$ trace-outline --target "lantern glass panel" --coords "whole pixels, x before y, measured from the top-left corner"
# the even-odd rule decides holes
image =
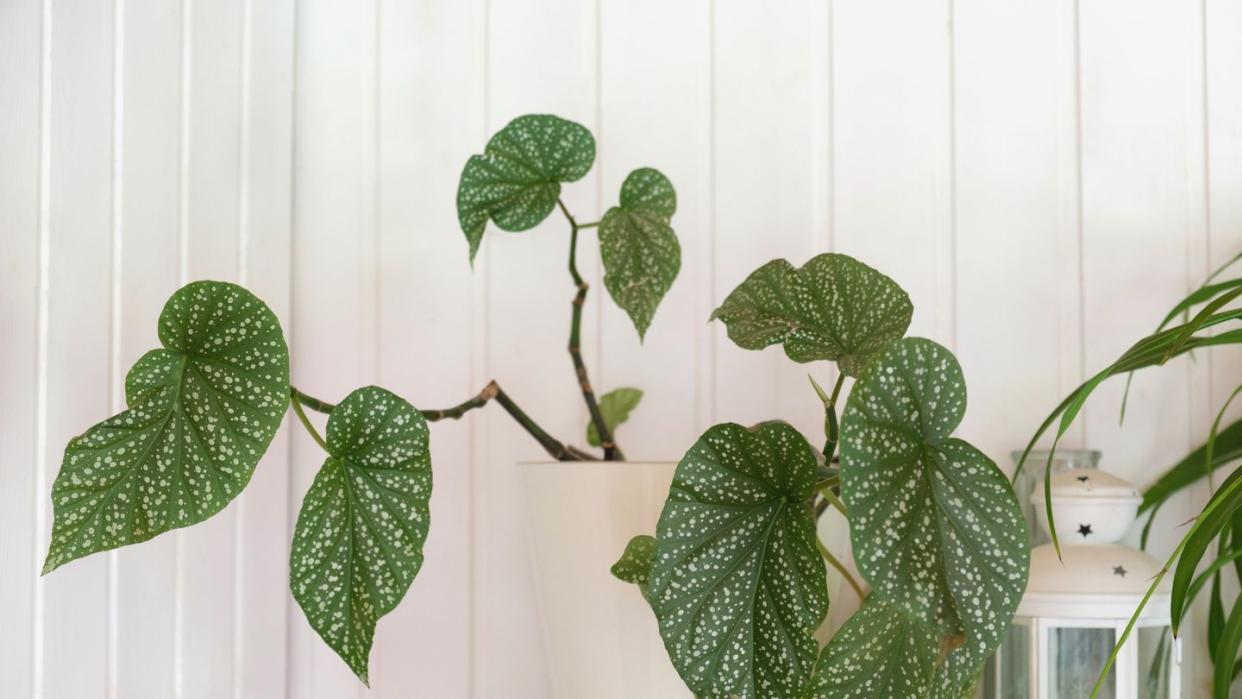
[[[1173,644],[1169,627],[1164,626],[1138,628],[1139,678],[1139,699],[1170,699],[1170,663],[1173,651]]]
[[[1028,625],[1016,623],[1010,626],[994,659],[993,672],[989,672],[987,676],[989,686],[986,696],[1002,699],[1029,699],[1031,695],[1030,690],[1030,672],[1031,656],[1030,629]]]
[[[1049,669],[1049,685],[1052,690],[1051,696],[1059,698],[1086,697],[1090,695],[1102,668],[1109,658],[1115,643],[1115,634],[1112,628],[1084,628],[1054,627],[1049,630],[1049,641],[1048,656],[1051,660]],[[1098,695],[1098,699],[1115,699],[1116,677],[1116,667],[1114,665],[1105,684]]]

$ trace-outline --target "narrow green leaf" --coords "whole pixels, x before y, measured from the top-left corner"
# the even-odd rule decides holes
[[[816,460],[812,448],[798,432],[785,423],[764,423],[750,430],[731,423],[714,426],[704,433],[679,463],[657,531],[657,550],[651,578],[651,599],[670,658],[684,681],[696,694],[737,695],[744,699],[797,695],[809,677],[818,653],[813,634],[828,610],[826,567],[816,548],[814,522],[810,505],[816,474]]]
[[[463,169],[457,193],[458,220],[469,244],[471,261],[477,252],[488,219],[505,231],[525,231],[541,223],[554,209],[561,190],[561,183],[580,180],[590,170],[595,158],[595,141],[589,131],[579,124],[551,115],[526,115],[513,120],[491,138],[483,154],[472,156]]]
[[[1220,573],[1216,572],[1211,576],[1212,582],[1209,600],[1209,606],[1207,636],[1207,643],[1210,657],[1215,663],[1216,653],[1225,625],[1225,617],[1221,587]]]
[[[913,307],[907,294],[891,279],[870,267],[847,256],[829,253],[816,256],[798,270],[781,258],[761,266],[730,294],[710,318],[725,322],[729,338],[742,348],[756,350],[780,343],[790,358],[799,363],[821,360],[835,361],[844,374],[857,378],[871,358],[887,344],[903,336],[910,323]]]
[[[1234,604],[1220,635],[1214,657],[1213,686],[1213,699],[1229,699],[1229,690],[1233,680],[1234,661],[1242,644],[1242,596],[1238,596],[1235,600]]]
[[[1167,469],[1161,477],[1144,492],[1139,514],[1154,508],[1163,503],[1176,493],[1202,479],[1205,473],[1215,470],[1237,459],[1242,457],[1242,419],[1218,431],[1216,437],[1211,464],[1206,461],[1206,443]]]
[[[1180,623],[1188,603],[1188,593],[1195,576],[1196,570],[1208,547],[1225,525],[1231,522],[1232,516],[1242,503],[1242,468],[1233,472],[1212,497],[1196,521],[1195,525],[1187,535],[1173,574],[1173,581],[1170,596],[1170,608],[1171,626],[1175,634],[1179,631]]]
[[[223,282],[201,281],[186,285],[172,295],[159,316],[159,337],[163,348],[149,351],[132,367],[125,381],[128,409],[96,425],[69,442],[52,491],[54,522],[44,573],[89,554],[149,540],[160,533],[198,523],[221,511],[248,483],[257,464],[276,433],[289,399],[289,361],[287,348],[278,319],[262,301],[240,286]]]
[[[839,699],[914,698],[927,696],[931,686],[939,642],[936,634],[895,607],[871,595],[849,619],[819,655],[813,677],[802,695],[803,699]]]
[[[878,596],[944,638],[965,636],[965,645],[950,655],[937,680],[941,692],[960,691],[973,682],[984,659],[997,647],[1025,589],[1029,557],[1025,522],[1008,481],[992,461],[968,443],[950,436],[966,411],[966,385],[953,353],[928,339],[908,338],[891,343],[871,364],[855,385],[841,424],[842,492],[851,516],[851,538],[859,570]]]
[[[622,185],[619,205],[608,210],[600,222],[599,234],[605,286],[616,304],[629,315],[641,338],[645,335],[659,303],[671,287],[680,269],[680,246],[669,221],[676,210],[676,196],[671,182],[656,169],[643,168],[632,171]]]
[[[611,568],[612,575],[618,579],[638,586],[644,598],[649,600],[649,589],[651,570],[656,550],[656,541],[654,537],[647,535],[639,535],[632,538],[628,543],[622,555]]]
[[[334,408],[328,420],[326,438],[329,454],[304,499],[295,529],[290,560],[290,588],[311,626],[365,684],[368,680],[368,659],[377,620],[397,606],[421,567],[429,522],[428,503],[432,487],[428,428],[421,413],[400,397],[374,385],[355,390]]]
[[[599,407],[605,423],[610,433],[615,435],[617,426],[627,421],[630,414],[637,406],[641,400],[643,393],[640,389],[632,388],[618,388],[605,394],[600,398]],[[586,437],[589,445],[600,448],[601,444],[598,433],[593,423],[588,423]]]

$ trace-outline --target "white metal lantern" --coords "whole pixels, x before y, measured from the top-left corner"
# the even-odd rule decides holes
[[[1082,699],[1088,696],[1107,660],[1161,565],[1148,554],[1119,542],[1134,521],[1142,497],[1129,482],[1097,469],[1074,469],[1055,474],[1051,480],[1053,510],[1062,544],[1063,560],[1058,560],[1053,544],[1043,544],[1032,550],[1029,583],[1012,625],[987,670],[984,683],[987,696],[997,699]],[[1180,696],[1181,644],[1170,635],[1169,588],[1167,577],[1154,593],[1136,627],[1122,649],[1099,696],[1109,699],[1174,699]],[[1041,528],[1048,529],[1042,483],[1031,496]]]

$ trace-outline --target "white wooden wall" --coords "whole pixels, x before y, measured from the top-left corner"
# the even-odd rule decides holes
[[[605,299],[590,236],[580,264],[594,281],[584,337],[596,387],[641,386],[648,395],[621,437],[631,458],[676,458],[711,422],[783,417],[813,435],[821,420],[802,365],[735,348],[707,314],[753,267],[780,255],[798,263],[828,249],[850,253],[892,275],[916,300],[913,330],[955,348],[968,377],[972,405],[961,432],[1003,464],[1062,395],[1148,330],[1163,311],[1242,244],[1242,6],[1237,0],[590,0],[180,0],[0,0],[0,695],[7,697],[360,697],[368,695],[311,631],[286,592],[286,549],[299,502],[323,457],[297,429],[282,431],[244,496],[209,523],[37,577],[50,526],[49,490],[66,439],[122,406],[124,371],[155,339],[155,319],[166,296],[187,279],[218,278],[249,284],[285,321],[296,385],[331,400],[364,383],[381,383],[426,408],[458,403],[494,377],[552,432],[579,441],[586,420],[564,350],[572,288],[563,268],[568,235],[557,218],[522,236],[489,232],[473,272],[455,219],[454,192],[462,163],[514,115],[550,111],[586,124],[600,141],[596,168],[564,196],[581,219],[601,214],[632,167],[658,166],[677,184],[683,270],[641,347],[627,319]],[[372,662],[373,696],[544,697],[548,688],[520,528],[520,492],[511,461],[542,456],[531,441],[494,408],[432,428],[436,483],[426,565],[401,608],[380,623]],[[1125,429],[1116,425],[1120,384],[1102,389],[1068,442],[1103,449],[1105,467],[1144,483],[1203,438],[1216,407],[1242,378],[1242,356],[1222,352],[1138,377]],[[1192,629],[1190,696],[1203,696],[1208,662]],[[1203,492],[1161,512],[1170,530],[1193,514]]]

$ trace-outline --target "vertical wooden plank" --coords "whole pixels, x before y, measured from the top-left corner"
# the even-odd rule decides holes
[[[1077,172],[1076,160],[1063,161],[1062,154],[1072,150],[1077,131],[1060,129],[1058,109],[1073,109],[1074,81],[1065,81],[1058,68],[1061,35],[1065,17],[1054,4],[1029,2],[1001,6],[979,0],[957,0],[954,4],[954,37],[956,165],[956,203],[957,355],[966,372],[970,404],[961,433],[1008,471],[1012,471],[1010,451],[1024,446],[1039,423],[1062,398],[1061,386],[1048,378],[1058,376],[1063,343],[1078,353],[1078,341],[1061,336],[1057,289],[1062,279],[1056,231],[1063,225],[1060,214],[1060,176]],[[1077,274],[1068,298],[1078,306]],[[1077,239],[1077,217],[1068,221],[1071,237]]]
[[[823,164],[826,153],[813,151],[812,144],[827,144],[828,121],[815,119],[816,105],[826,102],[819,94],[828,91],[828,7],[821,2],[798,2],[776,12],[757,4],[722,4],[714,7],[715,87],[714,302],[718,304],[755,269],[772,259],[782,257],[799,267],[816,254],[828,251],[831,231],[814,229],[816,224],[824,225],[822,206]],[[796,365],[778,347],[755,353],[739,348],[727,339],[722,323],[712,324],[716,345],[716,420],[748,424],[776,418],[788,420],[807,435],[822,434],[822,407],[806,380],[808,370],[825,382],[828,365]]]
[[[1186,177],[1191,150],[1203,147],[1187,138],[1187,124],[1197,116],[1187,112],[1187,61],[1197,61],[1202,47],[1182,30],[1191,21],[1194,7],[1153,2],[1107,3],[1081,4],[1083,191],[1083,260],[1085,287],[1086,362],[1089,372],[1106,365],[1138,338],[1151,331],[1163,311],[1185,295],[1190,284],[1185,263],[1188,229],[1199,202],[1192,202]],[[1162,369],[1136,373],[1124,426],[1117,425],[1123,380],[1103,384],[1083,412],[1091,445],[1104,451],[1104,467],[1143,484],[1186,451],[1188,440],[1187,365],[1184,358]],[[1157,550],[1169,542],[1163,538],[1156,542]]]
[[[244,0],[240,94],[240,176],[237,181],[241,266],[240,281],[265,301],[280,318],[287,339],[292,340],[292,299],[290,294],[294,0],[264,1]],[[290,603],[287,560],[292,528],[289,518],[289,440],[298,426],[287,419],[238,502],[233,653],[235,697],[278,697],[286,695],[288,607]]]
[[[183,255],[187,280],[212,279],[236,282],[239,277],[239,200],[237,182],[240,171],[240,94],[242,19],[240,0],[225,2],[190,2],[185,9],[189,14],[188,32],[182,39],[189,64],[182,69],[188,80],[188,132],[183,135],[188,168],[183,174],[186,226]],[[229,695],[234,685],[233,645],[236,565],[234,554],[237,520],[237,502],[210,520],[182,531],[179,571],[181,601],[179,691],[183,697],[217,697]]]
[[[40,551],[34,551],[36,502],[48,493],[36,491],[36,432],[38,299],[37,290],[39,284],[41,91],[42,19],[39,1],[5,2],[0,9],[0,126],[0,199],[0,220],[6,221],[0,256],[0,327],[8,329],[10,337],[0,344],[0,386],[4,386],[5,400],[0,402],[0,420],[5,436],[0,445],[0,554],[0,611],[0,695],[29,696],[33,690],[33,645],[35,620],[34,589]]]
[[[423,409],[453,406],[481,389],[487,378],[474,375],[470,361],[474,312],[471,289],[480,280],[470,272],[464,237],[459,233],[454,208],[457,174],[483,131],[483,3],[411,3],[386,0],[380,6],[378,97],[379,277],[379,382]],[[372,652],[372,692],[380,697],[433,696],[470,697],[470,534],[472,518],[471,437],[480,413],[473,413],[458,421],[449,420],[431,425],[434,483],[431,505],[432,519],[421,571],[400,606],[379,624]]]
[[[375,305],[376,260],[367,255],[374,250],[376,230],[363,225],[374,204],[374,174],[365,167],[375,162],[375,143],[365,137],[375,135],[374,100],[375,6],[313,1],[297,5],[294,129],[293,250],[293,383],[300,388],[333,402],[375,379],[374,358],[367,349],[374,346],[377,330],[366,309]],[[289,602],[289,695],[301,697],[350,697],[359,695],[361,685],[346,665],[312,630],[297,603]],[[298,428],[291,437],[291,484],[290,525],[294,524],[301,502],[326,454]]]
[[[1238,78],[1242,68],[1242,4],[1209,0],[1204,5],[1203,27],[1205,44],[1205,122],[1206,164],[1207,247],[1208,267],[1214,270],[1242,251],[1242,200],[1237,196],[1242,188],[1242,91]],[[1211,418],[1242,380],[1242,354],[1234,347],[1212,352],[1205,363],[1208,373],[1208,386],[1199,395],[1207,395]],[[1186,636],[1193,663],[1193,684],[1187,683],[1190,691],[1208,692],[1212,668],[1203,639],[1204,613],[1196,608],[1195,619],[1198,625],[1194,637]],[[1221,422],[1226,425],[1242,417],[1242,406],[1235,401]],[[1235,265],[1226,274],[1226,279],[1242,276],[1242,266]],[[1197,428],[1190,437],[1203,441],[1204,431]],[[1225,576],[1226,595],[1234,588],[1229,576]],[[1205,500],[1200,492],[1193,506],[1201,506]]]
[[[475,266],[486,273],[487,335],[483,374],[494,379],[549,432],[576,443],[585,426],[586,413],[566,350],[573,285],[565,268],[569,234],[567,223],[556,213],[538,228],[519,234],[503,234],[489,227]],[[544,657],[537,642],[538,626],[523,523],[520,474],[515,461],[548,458],[508,417],[491,410],[483,422],[482,449],[476,478],[475,649],[479,675],[474,688],[476,696],[548,696],[550,691]],[[571,119],[596,132],[597,15],[595,5],[564,0],[543,0],[533,3],[502,0],[489,5],[487,131],[493,134],[518,115],[547,112]],[[597,169],[586,177],[563,188],[562,197],[571,212],[586,222],[599,213]],[[583,354],[596,382],[599,376],[596,330],[602,289],[593,281],[582,325]],[[578,268],[585,279],[597,280],[598,260],[585,235],[579,246]],[[470,152],[480,152],[486,141],[478,140]]]
[[[165,301],[179,286],[178,211],[179,182],[176,176],[179,160],[180,67],[179,63],[181,14],[178,5],[144,0],[128,0],[118,21],[123,29],[123,120],[118,147],[121,191],[119,218],[120,261],[119,306],[120,334],[116,367],[122,375],[145,352],[159,345],[156,322]],[[138,546],[122,548],[116,552],[114,640],[115,696],[173,696],[176,535],[168,534]],[[124,396],[114,395],[110,413],[123,409]]]
[[[1188,272],[1188,255],[1202,240],[1202,77],[1190,67],[1202,61],[1202,33],[1190,30],[1199,20],[1197,4],[1135,3],[1081,3],[1080,7],[1083,243],[1085,364],[1090,372],[1112,360],[1137,338],[1149,332],[1162,313],[1201,280],[1201,271]],[[1089,445],[1103,451],[1103,467],[1145,485],[1184,454],[1199,435],[1197,409],[1187,387],[1195,385],[1195,370],[1185,356],[1161,368],[1137,373],[1131,389],[1124,426],[1117,423],[1124,380],[1109,381],[1098,389],[1082,415]],[[1169,552],[1183,531],[1176,526],[1199,511],[1192,493],[1185,493],[1163,508],[1160,515],[1170,526],[1155,526],[1149,550],[1159,557]],[[1189,621],[1185,634],[1192,644],[1202,643],[1201,611]],[[1188,695],[1205,692],[1201,666],[1188,682]],[[1201,645],[1191,658],[1207,652]]]
[[[109,371],[112,235],[113,20],[112,4],[97,3],[89,6],[51,6],[49,211],[50,239],[47,285],[46,404],[47,424],[40,457],[46,489],[35,496],[47,499],[67,441],[109,414]],[[106,691],[108,632],[108,558],[99,554],[76,562],[42,579],[42,644],[42,666],[36,669],[35,693],[50,697],[98,696]],[[39,547],[45,550],[52,512],[46,505]]]
[[[709,134],[703,125],[711,121],[711,11],[708,1],[680,3],[606,1],[601,6],[599,166],[602,180],[601,211],[617,204],[622,181],[634,169],[653,166],[669,177],[678,193],[678,209],[672,222],[681,246],[681,271],[658,310],[642,344],[628,316],[609,299],[604,297],[600,329],[601,365],[595,385],[600,395],[616,387],[631,386],[644,390],[643,402],[619,431],[618,440],[630,460],[677,460],[708,425],[695,406],[695,395],[710,388],[699,385],[698,365],[714,332],[705,322],[713,308],[711,241],[711,156]],[[597,239],[593,234],[584,240],[584,254],[599,257]],[[574,441],[584,441],[585,435],[573,434]],[[607,296],[602,286],[592,292]]]
[[[952,292],[952,222],[950,14],[947,1],[886,0],[868,3],[837,3],[833,19],[834,59],[834,176],[834,243],[837,250],[853,256],[887,274],[908,292],[916,308],[909,334],[931,338],[951,348],[954,344]]]

